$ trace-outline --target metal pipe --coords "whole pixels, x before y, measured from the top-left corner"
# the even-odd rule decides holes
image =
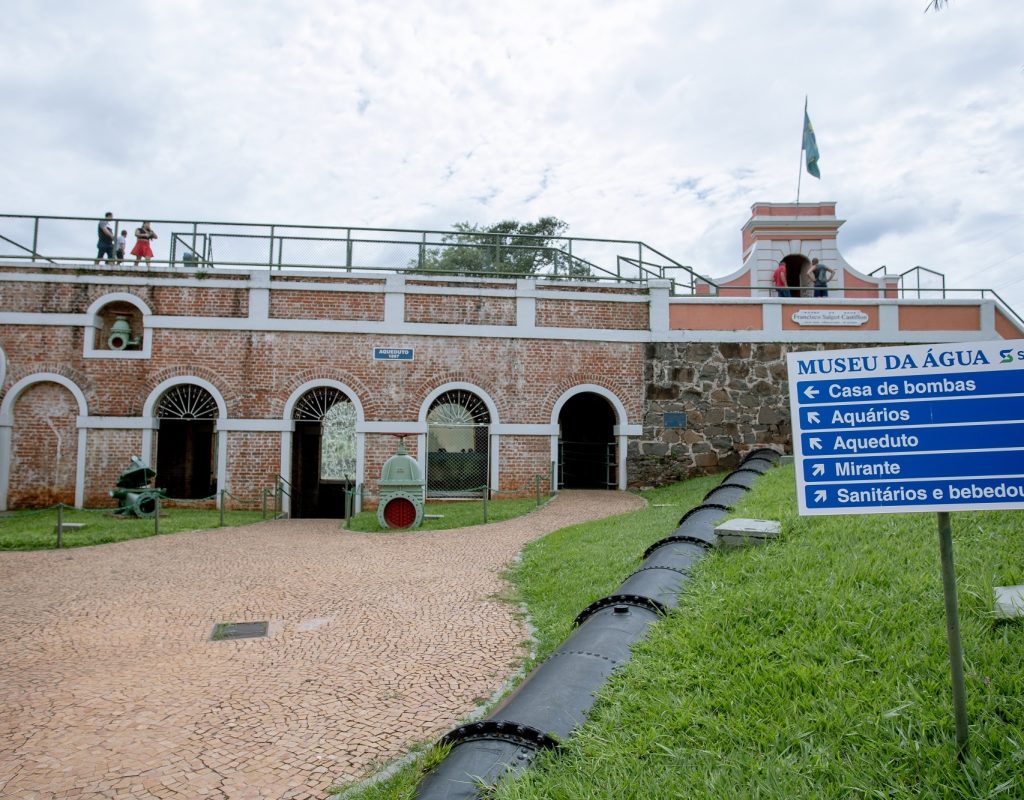
[[[716,496],[717,502],[704,502],[683,516],[674,532],[647,548],[641,566],[624,580],[616,592],[591,604],[578,615],[574,633],[526,678],[523,683],[484,720],[459,726],[439,741],[451,747],[448,756],[423,779],[414,796],[420,800],[474,800],[504,776],[524,770],[538,750],[555,748],[583,722],[594,701],[596,692],[614,671],[629,660],[631,646],[646,635],[648,627],[675,605],[692,569],[716,543],[714,527],[743,494],[762,471],[745,467],[748,460],[761,460],[773,464],[780,454],[763,448],[749,454],[739,468],[724,479],[721,486],[707,494]]]

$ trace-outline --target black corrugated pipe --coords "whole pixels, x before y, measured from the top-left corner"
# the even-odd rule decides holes
[[[577,616],[573,634],[485,719],[456,728],[439,741],[452,747],[447,758],[422,780],[415,796],[421,800],[472,800],[503,776],[522,770],[539,750],[554,748],[584,721],[595,699],[594,695],[614,671],[630,659],[632,645],[643,637],[658,617],[677,605],[679,594],[693,567],[716,542],[714,527],[759,477],[778,461],[780,454],[769,447],[749,452],[738,469],[726,476],[720,485],[708,493],[703,502],[682,516],[675,531],[647,548],[641,566],[623,581],[615,593],[592,603]]]

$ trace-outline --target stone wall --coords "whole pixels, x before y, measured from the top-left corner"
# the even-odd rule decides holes
[[[645,404],[642,436],[630,441],[628,452],[629,484],[634,487],[658,486],[695,475],[734,469],[748,451],[766,445],[790,454],[792,447],[786,356],[788,352],[833,350],[864,346],[850,343],[816,343],[812,344],[683,342],[648,344],[644,368]],[[666,414],[684,415],[686,421],[680,428],[667,425]]]
[[[646,397],[642,436],[631,442],[628,451],[630,483],[637,486],[661,485],[695,474],[709,473],[736,467],[745,452],[765,444],[791,451],[787,374],[785,358],[788,347],[777,343],[696,343],[660,343],[648,345],[644,376]],[[673,414],[679,427],[668,427],[665,414]]]

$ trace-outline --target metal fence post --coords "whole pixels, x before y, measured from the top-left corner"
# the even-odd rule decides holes
[[[541,503],[540,500],[540,491],[541,477],[538,473],[535,476],[535,487],[536,505],[539,507]]]
[[[63,518],[63,503],[57,503],[57,542],[56,546],[58,549],[62,548]]]
[[[267,515],[267,497],[268,491],[266,487],[263,487],[261,491],[261,499],[262,519],[265,520]]]
[[[485,485],[483,495],[483,522],[486,524],[488,521],[488,507],[489,491],[489,487]]]
[[[33,242],[32,247],[32,260],[33,262],[37,260],[38,246],[39,218],[38,216],[34,218]]]
[[[154,531],[154,535],[160,535],[160,523],[159,525],[161,509],[160,497],[158,493],[155,497]]]
[[[224,528],[225,520],[225,512],[226,490],[221,489],[219,493],[220,494],[219,503],[219,526]]]
[[[270,229],[270,235],[268,259],[268,269],[272,269],[273,267],[274,246],[275,230],[275,226],[271,224]]]

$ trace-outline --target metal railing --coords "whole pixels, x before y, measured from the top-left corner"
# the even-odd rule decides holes
[[[653,279],[666,280],[679,291],[691,292],[696,284],[712,282],[642,241],[583,237],[529,235],[464,231],[158,219],[150,220],[158,238],[150,243],[155,251],[151,264],[160,267],[187,267],[206,270],[221,267],[262,268],[276,270],[305,269],[458,275],[501,278],[539,277],[644,284]],[[0,259],[63,266],[95,266],[98,218],[8,214],[0,216]],[[142,222],[115,218],[109,222],[116,234],[127,230],[130,252],[134,231]],[[136,259],[127,252],[123,261],[102,259],[104,265],[133,265]]]

